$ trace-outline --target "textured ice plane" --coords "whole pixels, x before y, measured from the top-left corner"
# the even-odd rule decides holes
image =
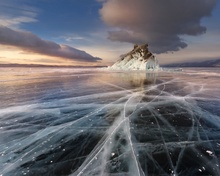
[[[219,107],[220,103],[220,74],[218,70],[201,70],[197,71],[189,70],[181,72],[150,72],[112,72],[108,71],[56,70],[39,69],[19,72],[15,70],[10,77],[4,78],[0,86],[1,100],[0,119],[0,175],[6,176],[37,175],[101,176],[110,175],[115,176],[174,175],[220,175],[220,111]]]

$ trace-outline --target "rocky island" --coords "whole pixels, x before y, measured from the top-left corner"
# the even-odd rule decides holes
[[[117,70],[155,70],[159,69],[159,65],[157,60],[153,54],[148,50],[148,44],[140,45],[135,44],[133,50],[122,56],[121,57],[116,63],[111,66],[108,67],[108,69]]]

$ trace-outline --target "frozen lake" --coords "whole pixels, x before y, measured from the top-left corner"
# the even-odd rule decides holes
[[[93,69],[55,68],[0,68],[0,176],[20,176],[24,175],[31,176],[59,176],[63,175],[82,176],[126,176],[163,175],[211,175],[220,176],[220,69],[187,68],[182,71],[136,72],[117,72]]]

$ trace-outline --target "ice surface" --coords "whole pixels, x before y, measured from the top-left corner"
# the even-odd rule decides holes
[[[220,107],[220,73],[217,69],[197,70],[170,71],[150,72],[120,72],[92,70],[68,69],[25,68],[19,69],[0,68],[1,73],[0,96],[0,175],[6,176],[23,175],[64,175],[83,176],[98,175],[102,176],[109,175],[127,175],[132,176],[155,175],[220,175]]]

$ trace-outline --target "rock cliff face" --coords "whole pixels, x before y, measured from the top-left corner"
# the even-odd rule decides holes
[[[146,44],[144,45],[134,45],[134,46],[133,50],[122,56],[116,63],[109,67],[109,69],[118,70],[157,70],[159,67],[158,62],[155,57],[148,49],[148,45]]]

